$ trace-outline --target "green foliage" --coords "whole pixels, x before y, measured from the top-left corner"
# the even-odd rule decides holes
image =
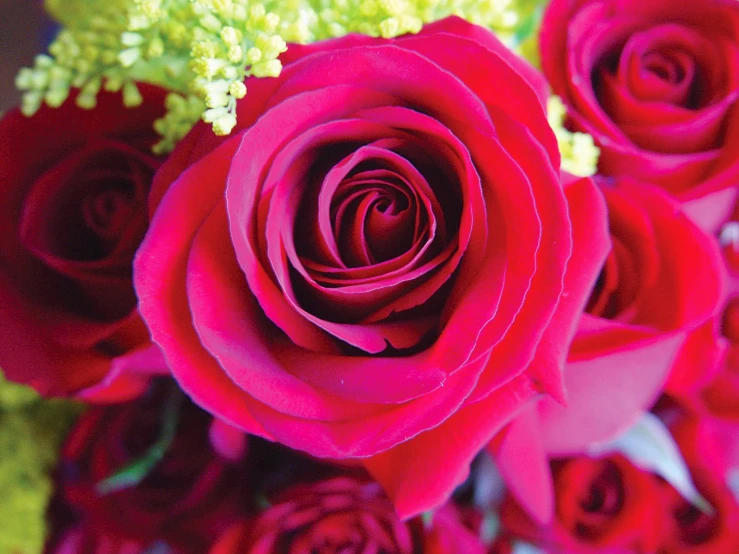
[[[58,400],[42,400],[31,389],[6,381],[0,371],[0,499],[0,554],[37,554],[42,552],[46,534],[46,509],[53,490],[52,472],[56,463],[59,447],[69,428],[81,409],[80,405]]]

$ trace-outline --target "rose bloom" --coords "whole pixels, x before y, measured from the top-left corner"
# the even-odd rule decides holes
[[[697,489],[712,507],[712,513],[704,513],[679,495],[673,487],[662,482],[663,494],[662,505],[665,512],[667,523],[661,547],[657,550],[658,554],[732,554],[739,551],[739,503],[734,491],[730,487],[736,480],[737,459],[730,460],[726,452],[728,442],[736,448],[739,437],[736,430],[731,434],[721,427],[715,428],[712,418],[697,418],[687,412],[670,423],[670,429],[688,466]]]
[[[642,471],[622,456],[616,455],[598,459],[581,457],[555,461],[553,467],[556,506],[554,522],[548,527],[540,526],[530,519],[512,497],[507,497],[501,510],[502,524],[514,534],[547,548],[547,552],[575,554],[597,553],[610,554],[623,554],[637,552],[654,552],[660,543],[664,525],[659,509],[662,498],[662,487],[653,475]]]
[[[547,547],[547,551],[574,554],[585,553],[624,554],[628,552],[655,552],[664,526],[658,510],[662,499],[662,488],[653,475],[639,470],[621,455],[602,458],[577,457],[553,462],[553,471],[556,503],[555,518],[550,527],[536,525],[510,496],[506,499],[501,510],[502,523],[509,531],[530,541]]]
[[[360,458],[406,518],[442,503],[465,477],[471,459],[526,401],[542,393],[562,397],[562,366],[572,328],[595,280],[608,245],[603,201],[588,179],[562,186],[556,140],[544,116],[545,83],[487,31],[455,17],[429,26],[421,34],[386,41],[357,35],[288,49],[280,78],[248,80],[249,95],[237,105],[239,126],[225,142],[201,125],[185,138],[158,173],[152,191],[153,222],[135,262],[135,282],[142,314],[180,384],[198,404],[246,431],[326,459]]]
[[[101,93],[95,110],[80,110],[71,99],[58,109],[43,107],[30,119],[15,109],[0,120],[0,300],[0,366],[10,380],[31,385],[44,395],[73,395],[86,400],[110,401],[133,397],[144,389],[147,378],[129,372],[134,366],[138,373],[164,369],[163,361],[155,348],[150,348],[149,333],[138,315],[132,280],[132,259],[148,226],[147,199],[152,177],[161,162],[151,156],[151,147],[157,139],[151,125],[164,112],[165,90],[141,84],[143,104],[135,109],[124,108],[120,94]]]
[[[176,418],[176,434],[162,457],[138,484],[108,491],[99,488],[103,482],[146,454],[161,436],[166,405],[172,401],[167,395],[183,395],[172,383],[160,383],[135,401],[115,406],[90,408],[77,422],[67,438],[60,455],[58,485],[70,512],[76,514],[100,533],[144,544],[162,540],[188,554],[205,552],[216,537],[242,515],[247,503],[245,489],[249,481],[235,465],[218,456],[207,444],[211,416],[184,399]]]
[[[739,175],[739,134],[737,128],[739,113],[735,108],[739,90],[739,4],[730,0],[706,0],[699,2],[676,0],[552,0],[545,13],[540,40],[542,67],[555,93],[565,101],[573,128],[592,134],[601,149],[600,173],[629,175],[659,184],[683,201],[691,200],[691,214],[711,229],[730,211]]]
[[[610,179],[599,180],[607,204],[612,247],[580,320],[569,352],[564,374],[568,395],[566,407],[545,396],[523,413],[488,446],[509,486],[520,502],[543,522],[551,518],[553,502],[548,457],[583,453],[590,444],[614,437],[631,426],[647,407],[652,405],[665,388],[682,397],[695,395],[707,375],[714,373],[720,362],[722,351],[716,324],[720,314],[724,279],[721,257],[715,240],[681,212],[678,203],[658,188],[626,178]]]
[[[285,491],[254,521],[246,521],[233,527],[214,545],[209,554],[310,554],[318,552],[339,552],[343,554],[361,554],[375,552],[390,554],[483,554],[485,550],[481,542],[458,520],[453,506],[446,506],[435,512],[430,522],[424,523],[418,518],[404,523],[398,517],[391,502],[384,496],[377,483],[364,483],[343,477],[308,485],[295,486]]]

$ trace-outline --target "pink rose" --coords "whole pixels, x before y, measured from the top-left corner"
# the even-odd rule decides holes
[[[390,495],[404,518],[443,503],[455,486],[464,480],[472,457],[531,399],[543,393],[561,397],[562,369],[571,334],[608,248],[603,200],[588,179],[563,186],[559,173],[559,152],[544,112],[545,83],[487,31],[454,17],[428,26],[421,34],[387,41],[357,36],[289,48],[280,78],[249,80],[247,98],[238,105],[238,129],[224,142],[200,125],[182,143],[156,176],[152,197],[155,215],[135,264],[135,281],[142,314],[180,384],[201,406],[246,431],[326,459],[359,458]]]

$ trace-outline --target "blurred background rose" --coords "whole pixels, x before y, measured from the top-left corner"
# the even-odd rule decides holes
[[[45,46],[53,35],[52,25],[44,16],[41,0],[0,0],[0,111],[4,111],[18,104],[21,99],[14,83],[16,73],[21,67],[31,65],[35,55],[45,50]]]

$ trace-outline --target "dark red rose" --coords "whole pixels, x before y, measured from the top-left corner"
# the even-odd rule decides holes
[[[557,95],[561,96],[569,108],[570,122],[575,129],[590,133],[601,148],[600,171],[605,174],[628,175],[659,184],[683,201],[702,199],[690,208],[691,214],[711,229],[730,212],[739,176],[739,111],[735,108],[739,94],[739,4],[731,0],[706,0],[699,2],[676,0],[553,0],[548,6],[542,25],[540,48],[543,69]]]
[[[132,281],[132,259],[148,226],[147,198],[153,174],[161,163],[149,152],[157,137],[152,122],[163,114],[165,90],[141,84],[143,104],[134,110],[125,108],[119,95],[101,92],[96,109],[88,111],[77,108],[71,99],[58,109],[43,108],[30,119],[13,110],[0,121],[0,338],[0,366],[11,380],[31,385],[45,395],[76,395],[87,400],[116,400],[135,396],[145,387],[146,378],[126,373],[133,366],[139,371],[163,370],[163,361],[157,350],[150,347],[149,333],[138,315]]]
[[[487,31],[453,17],[427,27],[421,34],[387,41],[358,35],[288,49],[280,77],[248,81],[249,96],[238,105],[238,127],[225,143],[201,125],[191,132],[158,173],[151,198],[156,212],[134,268],[141,311],[180,384],[198,404],[249,432],[323,458],[360,458],[407,518],[442,503],[465,477],[472,457],[532,398],[542,393],[559,396],[570,333],[594,282],[607,246],[603,201],[588,179],[562,185],[556,139],[545,118],[546,84]]]
[[[662,491],[660,485],[651,474],[641,471],[619,454],[605,458],[597,459],[582,457],[554,462],[553,468],[556,507],[554,520],[550,527],[539,526],[526,515],[512,497],[507,498],[501,512],[503,525],[513,533],[535,543],[544,545],[554,553],[578,553],[655,552],[663,525],[659,512]]]
[[[148,545],[132,540],[108,535],[100,532],[94,528],[82,524],[65,531],[50,541],[50,546],[45,550],[45,554],[146,554],[151,551]],[[163,554],[176,554],[171,550],[164,550]]]
[[[90,408],[78,421],[66,441],[61,453],[59,485],[65,501],[93,527],[101,532],[147,544],[156,540],[163,540],[182,549],[189,554],[205,551],[215,537],[240,516],[248,503],[244,493],[246,482],[238,467],[219,457],[208,445],[208,433],[212,417],[187,401],[176,411],[176,435],[162,458],[140,483],[121,490],[105,491],[100,489],[101,483],[147,453],[160,437],[164,423],[166,406],[173,407],[170,395],[183,395],[169,384],[150,391],[135,401],[117,406]]]
[[[377,483],[363,483],[352,479],[340,477],[314,484],[293,487],[281,493],[259,518],[253,521],[246,521],[233,527],[211,549],[210,554],[303,554],[322,553],[361,554],[373,552],[388,554],[483,554],[484,547],[473,534],[460,523],[453,507],[446,506],[435,513],[429,523],[417,518],[405,523],[399,519],[390,501],[383,494]]]

